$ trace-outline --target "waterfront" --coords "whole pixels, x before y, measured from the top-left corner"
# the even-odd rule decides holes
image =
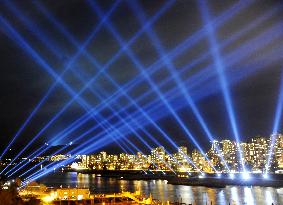
[[[261,187],[250,187],[228,186],[225,188],[211,188],[196,186],[193,187],[189,186],[175,185],[167,184],[166,181],[160,180],[141,181],[135,180],[130,181],[113,178],[95,177],[94,175],[82,174],[73,173],[60,173],[52,174],[41,179],[38,181],[45,184],[48,186],[60,187],[61,185],[64,187],[89,187],[93,193],[117,193],[123,191],[128,191],[132,192],[139,190],[147,196],[151,193],[154,198],[164,202],[168,200],[173,201],[178,201],[185,203],[195,203],[198,205],[207,204],[211,202],[214,204],[237,204],[241,205],[245,204],[250,205],[256,204],[260,205],[283,204],[283,188]]]

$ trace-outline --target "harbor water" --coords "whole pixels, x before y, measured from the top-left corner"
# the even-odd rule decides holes
[[[54,173],[40,179],[39,182],[51,187],[82,187],[89,188],[91,192],[96,194],[101,193],[116,193],[124,191],[128,191],[133,192],[139,190],[148,197],[150,193],[154,199],[157,199],[162,202],[170,201],[201,205],[213,204],[226,205],[230,204],[241,205],[245,204],[248,205],[265,205],[272,204],[276,205],[283,204],[283,188],[263,187],[254,186],[250,187],[240,186],[227,186],[224,188],[216,188],[197,186],[192,186],[174,185],[168,184],[166,180],[150,180],[146,181],[138,180],[126,180],[115,178],[109,178],[101,177],[90,174],[78,174],[74,172],[68,173]]]

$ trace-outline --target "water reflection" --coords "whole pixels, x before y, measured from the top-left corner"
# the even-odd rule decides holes
[[[207,191],[208,201],[209,202],[216,202],[216,190],[214,189],[209,188]]]
[[[223,190],[221,190],[218,194],[218,199],[217,204],[225,204],[226,202],[226,198]]]
[[[247,187],[244,187],[244,198],[245,204],[250,205],[254,205],[254,198],[251,188]]]
[[[111,193],[125,191],[129,191],[133,192],[139,190],[144,194],[149,196],[150,192],[154,198],[164,202],[168,200],[173,201],[177,201],[188,204],[196,204],[200,205],[215,204],[226,205],[230,203],[232,205],[240,205],[244,204],[251,205],[260,205],[283,204],[283,189],[279,189],[268,187],[246,187],[228,186],[225,188],[215,188],[183,186],[179,185],[178,186],[169,184],[165,181],[161,180],[143,181],[131,181],[109,178],[96,177],[95,175],[91,175],[71,173],[61,173],[59,174],[54,174],[41,179],[41,182],[49,186],[59,187],[61,184],[65,187],[69,186],[74,187],[89,187],[93,193]]]
[[[265,189],[265,195],[266,203],[271,203],[269,204],[274,203],[274,198],[272,190],[271,191],[269,187],[266,191]]]
[[[238,205],[239,204],[240,204],[238,192],[238,189],[240,188],[236,187],[231,187],[229,191],[231,192],[229,192],[230,194],[232,204]]]

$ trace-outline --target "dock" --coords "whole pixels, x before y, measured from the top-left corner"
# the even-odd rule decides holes
[[[104,205],[109,204],[145,204],[143,205],[152,204],[163,204],[153,199],[151,195],[149,197],[143,196],[139,190],[133,193],[129,192],[125,192],[109,194],[91,194],[88,188],[60,188],[56,189],[38,185],[39,186],[28,186],[21,190],[19,193],[22,199],[28,200],[29,199],[36,199],[40,200],[43,204],[64,205],[62,204],[70,205],[74,204],[91,205],[96,205],[100,204]]]

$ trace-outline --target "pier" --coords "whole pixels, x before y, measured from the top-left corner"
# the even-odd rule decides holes
[[[146,204],[162,204],[153,199],[151,195],[147,197],[141,194],[141,192],[137,191],[133,193],[129,192],[125,192],[109,194],[91,194],[89,189],[83,188],[57,188],[59,189],[48,188],[39,185],[37,186],[28,186],[21,190],[19,194],[23,199],[28,200],[32,198],[38,199],[46,204],[52,204],[56,205],[58,204],[62,205],[65,204],[69,205],[76,204],[90,205],[99,204]]]

